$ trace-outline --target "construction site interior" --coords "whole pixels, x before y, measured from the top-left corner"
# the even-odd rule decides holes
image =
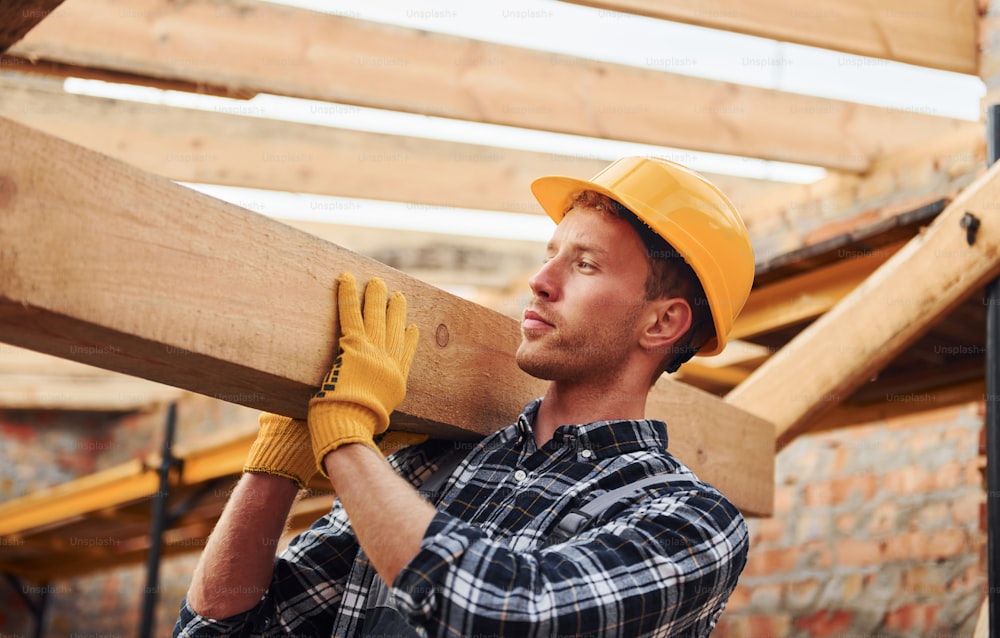
[[[713,635],[723,637],[989,636],[987,437],[987,363],[998,355],[987,336],[988,284],[1000,274],[1000,170],[991,168],[989,107],[1000,100],[1000,6],[989,0],[648,1],[628,0],[318,4],[298,6],[251,0],[16,0],[0,5],[0,568],[0,636],[169,636],[197,558],[242,467],[262,409],[298,417],[329,363],[330,285],[340,270],[379,276],[406,294],[423,343],[395,427],[450,438],[476,438],[509,423],[541,387],[512,361],[520,316],[552,225],[528,190],[532,178],[552,173],[587,178],[618,156],[651,153],[703,172],[735,202],[751,235],[757,264],[753,289],[723,354],[690,361],[651,390],[648,414],[668,421],[672,452],[729,497],[747,516],[751,540],[748,564]],[[332,495],[320,481],[295,503],[286,540],[329,510]]]

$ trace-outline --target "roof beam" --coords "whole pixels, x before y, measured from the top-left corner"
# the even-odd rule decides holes
[[[124,375],[109,373],[103,377],[54,377],[47,375],[3,375],[0,379],[0,409],[35,410],[67,410],[105,412],[128,412],[147,408],[153,405],[170,401],[182,393],[178,389]]]
[[[669,2],[653,0],[567,0],[573,3],[729,31],[865,56],[976,75],[978,67],[979,14],[975,0],[884,0],[874,3],[864,0],[816,0],[805,5],[789,0],[676,0]]]
[[[1000,225],[995,209],[1000,198],[1000,166],[994,166],[965,190],[927,227],[835,306],[799,334],[726,396],[726,401],[755,414],[768,416],[777,428],[779,446],[785,444],[807,429],[810,423],[835,406],[943,316],[1000,272]],[[970,243],[961,221],[966,214],[975,215],[981,222]]]
[[[144,409],[154,405],[174,400],[184,392],[178,389],[68,360],[0,343],[0,409],[37,410],[68,410],[122,412]]]
[[[731,339],[747,339],[785,327],[813,319],[825,313],[862,282],[900,247],[900,243],[868,251],[857,249],[853,254],[844,253],[841,259],[829,265],[763,286],[752,290],[746,304],[734,324]]]
[[[202,195],[83,148],[7,120],[0,123],[0,340],[256,408],[304,418],[307,400],[328,369],[336,343],[333,278],[344,270],[354,271],[361,281],[377,275],[408,297],[411,319],[420,327],[421,337],[406,399],[393,416],[393,426],[449,437],[476,438],[507,424],[528,400],[541,394],[544,384],[522,372],[512,358],[520,334],[515,320],[446,293],[385,266],[276,221]],[[773,487],[773,430],[769,423],[732,408],[709,394],[665,378],[651,394],[648,412],[674,423],[674,452],[749,512],[769,512]]]
[[[545,242],[456,235],[412,230],[396,231],[389,229],[294,220],[282,220],[286,224],[369,257],[423,281],[445,288],[462,287],[474,287],[477,292],[503,289],[528,269],[537,269],[544,254]],[[518,308],[515,314],[519,314],[524,308]],[[522,290],[529,290],[526,284]]]
[[[919,401],[884,401],[863,405],[852,403],[842,404],[822,415],[808,425],[802,433],[810,433],[899,418],[953,406],[983,401],[985,386],[983,379],[978,380],[944,386],[932,391],[921,392]]]
[[[583,176],[593,175],[606,165],[606,160],[338,128],[247,116],[264,112],[251,104],[222,106],[214,112],[64,93],[60,79],[21,73],[0,74],[0,115],[130,163],[140,168],[173,180],[418,204],[542,214],[527,185],[538,175],[549,173]],[[734,200],[753,199],[782,184],[770,181],[721,175],[707,175]]]
[[[2,53],[25,36],[32,29],[65,0],[8,0],[0,5],[0,53]]]
[[[874,162],[870,170],[864,176],[837,172],[810,184],[796,184],[770,190],[749,201],[737,202],[755,243],[755,255],[758,263],[766,262],[849,231],[854,227],[892,218],[944,199],[950,200],[959,191],[970,184],[985,168],[985,140],[980,123],[966,122],[955,130],[889,154]]]
[[[943,133],[963,124],[950,118],[795,94],[659,71],[596,61],[369,22],[248,0],[233,5],[206,0],[178,3],[167,0],[79,0],[68,5],[10,50],[21,57],[241,89],[497,124],[816,165],[864,172],[875,158],[898,147]]]

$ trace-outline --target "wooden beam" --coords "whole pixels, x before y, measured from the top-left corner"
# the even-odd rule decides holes
[[[604,160],[362,131],[267,119],[262,107],[236,104],[220,105],[214,112],[65,93],[60,80],[23,73],[0,73],[0,115],[175,180],[304,193],[411,203],[417,215],[424,206],[443,206],[542,214],[541,209],[527,187],[532,179],[546,172],[587,176],[597,173],[608,163]],[[707,175],[734,200],[754,199],[783,184],[772,181],[711,174]],[[356,107],[329,105],[349,112]]]
[[[668,2],[653,0],[568,0],[578,4],[768,38],[865,56],[884,59],[975,75],[978,70],[978,9],[975,0],[925,0],[916,4],[910,0],[892,0],[873,3],[863,0],[817,0],[806,5],[780,0],[683,0]]]
[[[770,190],[754,200],[738,203],[754,242],[757,263],[769,261],[840,234],[857,225],[869,225],[880,220],[887,220],[941,200],[950,200],[985,170],[985,140],[980,123],[966,122],[959,129],[907,148],[889,153],[872,164],[871,169],[862,176],[837,172],[812,184],[798,184]]]
[[[852,403],[842,403],[811,422],[802,430],[802,434],[818,432],[898,418],[947,407],[971,403],[983,400],[985,389],[984,381],[980,380],[942,387],[933,390],[921,392],[915,401],[906,396],[902,400],[886,401],[863,405]]]
[[[32,29],[55,9],[62,4],[63,0],[9,0],[0,5],[0,54],[19,41]]]
[[[978,611],[976,624],[974,629],[973,638],[990,638],[990,631],[989,624],[990,614],[989,605],[990,597],[986,596]]]
[[[826,312],[861,283],[879,266],[898,250],[902,243],[867,251],[858,249],[856,253],[844,252],[840,261],[817,269],[752,290],[744,308],[734,324],[731,339],[744,339],[816,318]]]
[[[421,280],[440,287],[471,286],[477,289],[503,289],[528,269],[537,269],[545,249],[544,242],[454,235],[410,230],[395,232],[386,229],[294,220],[281,220],[289,225],[369,257]],[[424,209],[414,204],[414,210],[417,214]],[[526,284],[522,290],[529,290]]]
[[[166,0],[77,0],[45,22],[10,52],[21,57],[270,93],[474,121],[824,166],[863,172],[877,156],[960,127],[964,122],[927,114],[807,96],[665,72],[653,61],[645,69],[374,23],[249,0],[225,5],[209,0],[177,3]]]
[[[698,387],[720,387],[728,389],[736,386],[749,376],[750,371],[737,366],[718,366],[706,365],[696,359],[684,364],[678,372],[679,379]]]
[[[925,231],[905,245],[848,296],[803,331],[726,396],[726,401],[753,413],[768,416],[776,426],[780,446],[806,429],[810,423],[845,399],[851,391],[876,372],[944,315],[1000,272],[1000,225],[996,208],[1000,195],[1000,166],[995,166],[958,196]],[[970,244],[961,224],[965,214],[975,215],[981,223]]]
[[[362,280],[382,275],[390,288],[407,294],[412,319],[422,334],[407,398],[393,417],[394,426],[451,438],[483,436],[510,422],[528,400],[541,394],[545,384],[521,372],[512,358],[520,335],[515,321],[276,221],[202,195],[77,146],[7,120],[0,120],[0,340],[260,409],[304,418],[307,400],[328,369],[336,343],[333,278],[342,271],[352,271]],[[769,423],[728,407],[713,396],[665,379],[650,399],[650,412],[672,423],[672,451],[749,512],[768,512],[773,481],[773,429]],[[728,456],[736,466],[718,462]]]
[[[105,507],[123,504],[150,497],[159,487],[159,478],[155,469],[138,458],[124,464],[57,486],[2,503],[0,509],[3,513],[0,523],[0,538],[65,522]]]
[[[175,388],[128,376],[113,373],[103,377],[55,377],[47,375],[29,375],[13,374],[0,376],[0,409],[33,410],[64,410],[110,412],[128,412],[145,409],[157,404],[168,402],[178,397],[182,392]]]
[[[140,410],[178,398],[183,392],[175,388],[68,360],[0,343],[0,409],[35,410],[71,410],[117,412]]]

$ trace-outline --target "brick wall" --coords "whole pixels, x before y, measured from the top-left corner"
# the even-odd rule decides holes
[[[752,544],[748,565],[715,635],[728,638],[779,636],[839,637],[972,636],[977,611],[985,593],[985,533],[981,512],[986,498],[978,463],[983,422],[982,405],[969,405],[797,439],[779,454],[776,465],[776,497],[774,517],[750,521]]]
[[[747,568],[715,635],[722,638],[759,638],[778,636],[861,638],[909,636],[971,636],[985,587],[985,536],[981,515],[985,495],[977,463],[983,428],[982,405],[969,405],[898,420],[803,437],[782,451],[777,460],[776,512],[772,518],[750,520],[752,546]],[[88,578],[52,582],[46,636],[100,635],[110,637],[136,635],[144,578],[142,566],[94,574]],[[196,555],[166,560],[161,569],[157,635],[169,635],[179,602],[187,587]],[[8,584],[0,580],[0,635],[31,636],[31,618]],[[185,429],[209,431],[231,420],[230,406],[207,403],[186,412]],[[135,418],[132,440],[156,442],[161,425],[156,414]],[[80,416],[66,415],[65,432],[79,426]],[[103,428],[89,424],[80,430],[88,437]],[[35,450],[43,458],[51,458],[53,450]],[[73,449],[72,441],[59,448]],[[25,442],[21,453],[33,447]]]
[[[104,414],[51,411],[0,411],[0,501],[5,501],[161,451],[167,410],[165,405],[131,413]],[[35,622],[22,594],[35,602],[43,591],[48,593],[45,636],[101,636],[106,638],[132,636],[138,631],[145,574],[143,565],[128,569],[106,570],[90,577],[39,583],[27,581],[12,582],[0,577],[0,638],[34,636]],[[191,393],[179,401],[176,440],[177,444],[203,443],[232,436],[232,432],[256,428],[256,411]],[[196,554],[163,563],[156,636],[169,635],[180,599],[186,591]]]
[[[0,440],[3,444],[0,450],[0,501],[8,500],[127,462],[161,451],[167,408],[163,405],[146,410],[128,413],[103,413],[56,411],[26,411],[0,410]],[[256,424],[256,411],[198,395],[187,395],[179,403],[176,442],[183,442],[193,438],[225,437],[230,429]]]

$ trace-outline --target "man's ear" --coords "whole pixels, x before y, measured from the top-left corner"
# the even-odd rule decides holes
[[[655,352],[664,352],[681,338],[691,328],[693,317],[692,310],[688,302],[682,298],[662,298],[650,302],[646,320],[640,338],[639,345],[647,350]]]

